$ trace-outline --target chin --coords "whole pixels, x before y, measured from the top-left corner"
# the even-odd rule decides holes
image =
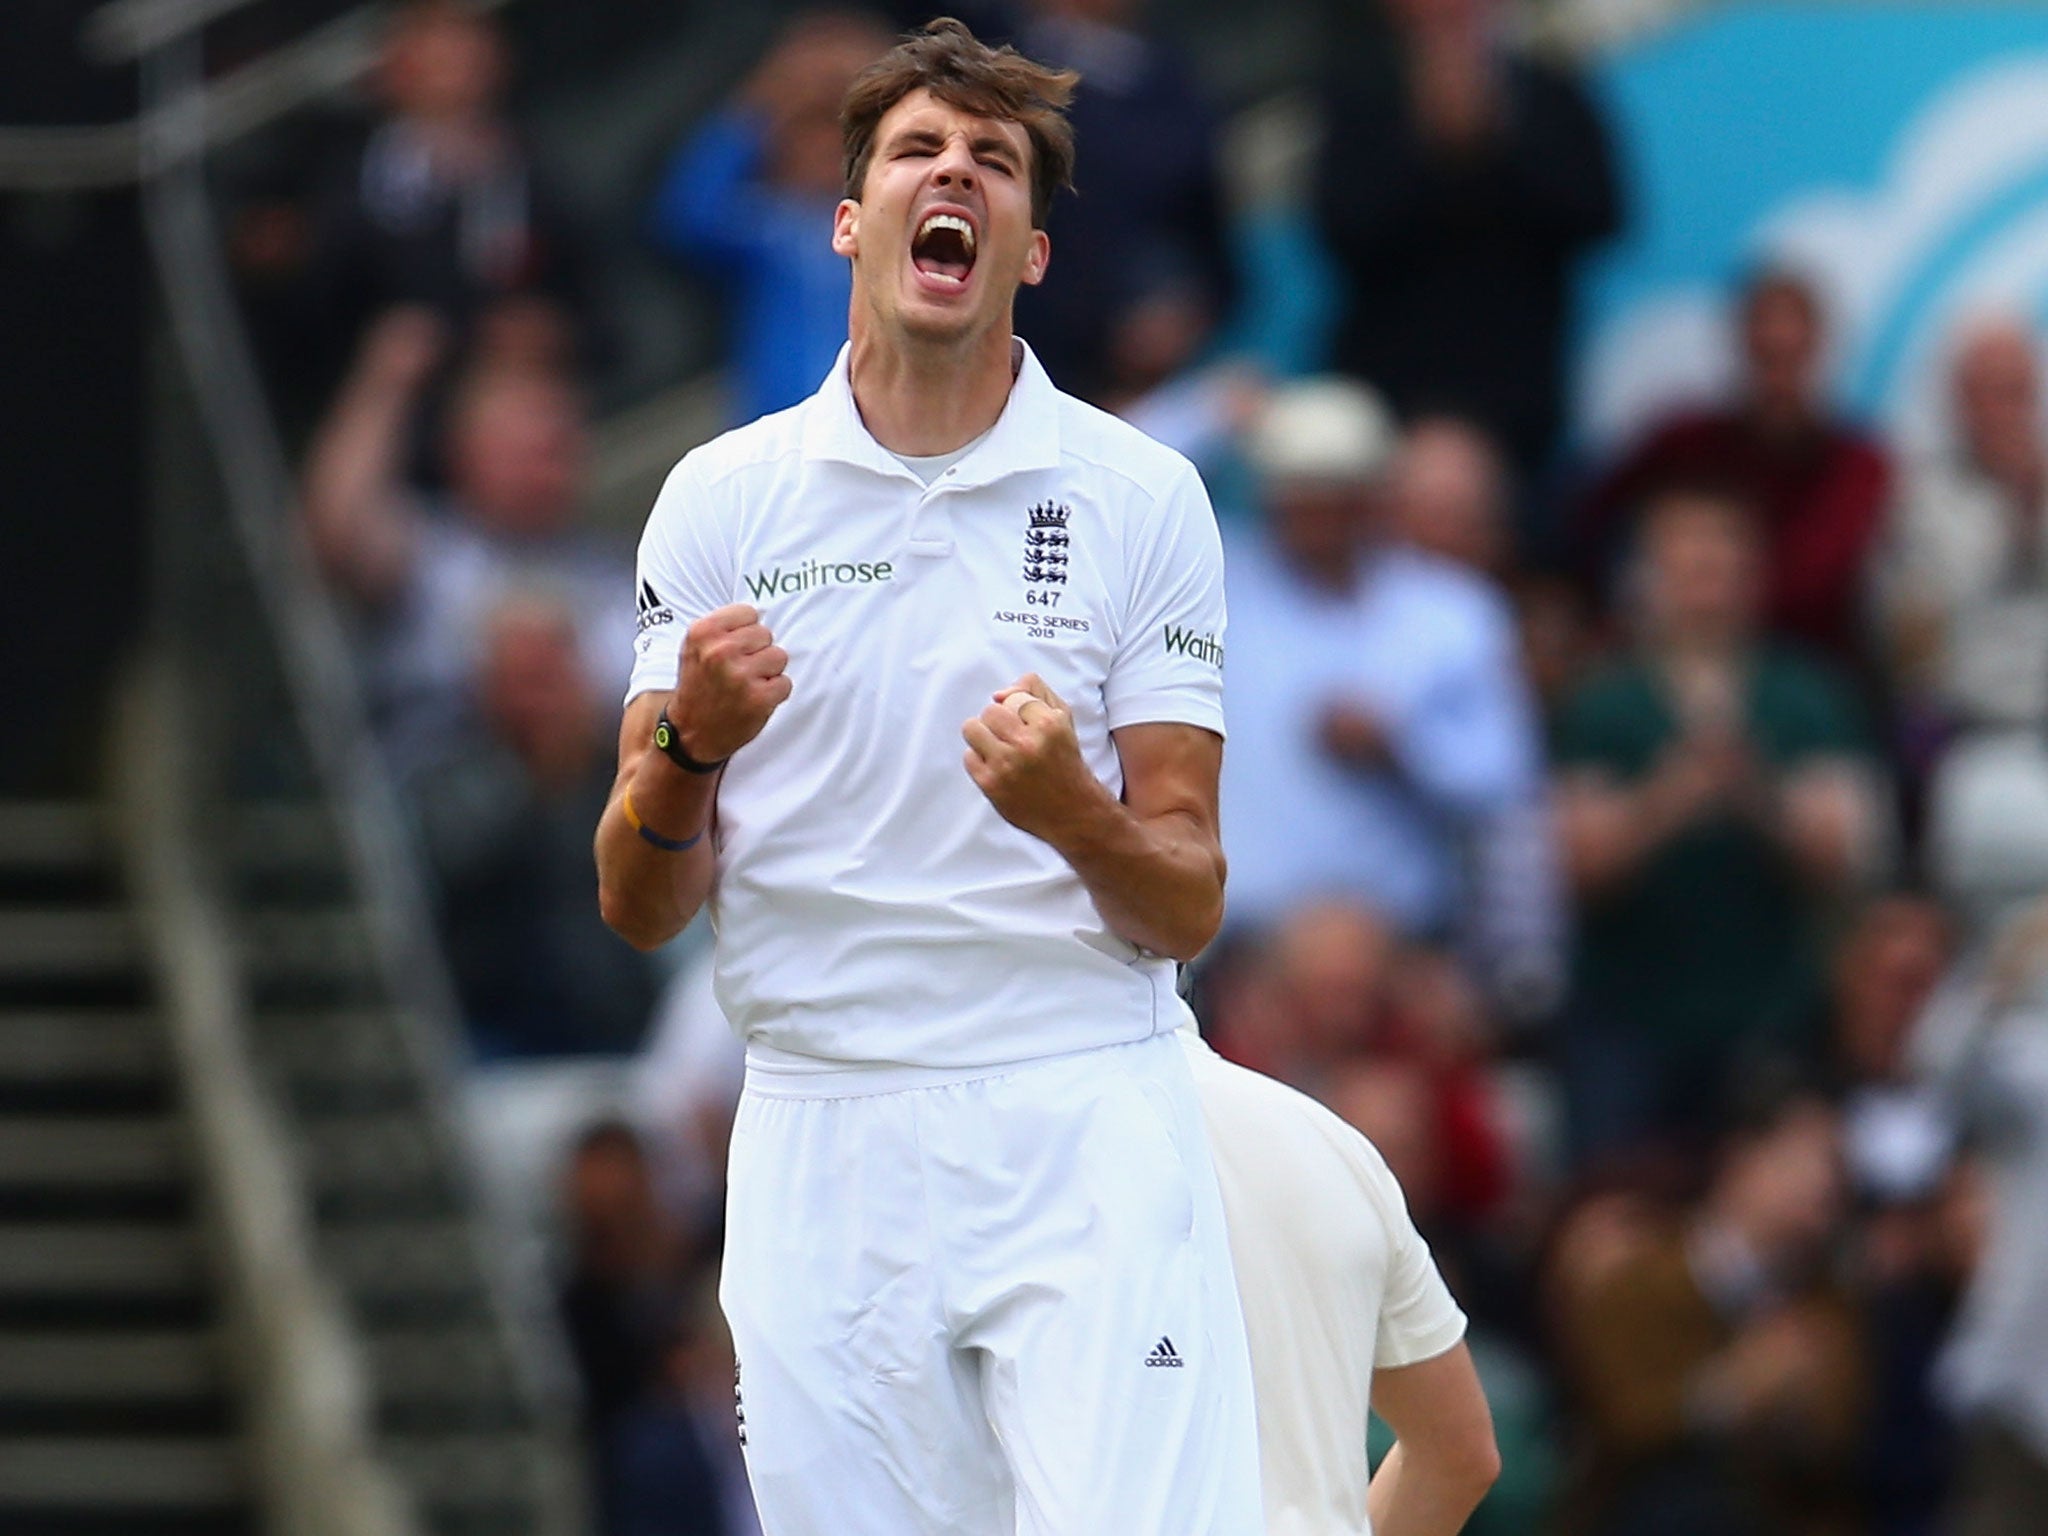
[[[963,341],[987,329],[986,318],[969,310],[948,310],[918,308],[902,311],[899,316],[901,328],[906,335],[920,341],[937,342]]]

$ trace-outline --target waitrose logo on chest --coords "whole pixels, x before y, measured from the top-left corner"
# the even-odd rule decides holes
[[[888,561],[839,561],[807,559],[786,566],[779,564],[743,576],[743,582],[752,600],[758,603],[772,597],[795,595],[830,586],[864,586],[893,581],[893,564]]]

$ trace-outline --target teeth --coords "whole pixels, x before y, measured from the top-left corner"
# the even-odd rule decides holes
[[[976,244],[973,227],[962,217],[945,213],[939,213],[930,216],[919,225],[918,235],[920,239],[937,230],[948,229],[958,232],[962,238],[966,253],[970,256],[974,255]]]

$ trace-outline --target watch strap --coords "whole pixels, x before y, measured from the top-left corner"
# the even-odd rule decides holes
[[[664,709],[659,716],[653,732],[654,746],[684,771],[698,775],[708,775],[718,772],[728,760],[723,758],[709,763],[698,761],[685,750],[679,731],[669,719]]]

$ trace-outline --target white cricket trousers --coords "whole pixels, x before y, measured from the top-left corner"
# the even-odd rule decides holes
[[[1214,1171],[1183,1048],[1170,1032],[1143,1041],[1024,1064],[966,1081],[861,1093],[859,1073],[799,1078],[751,1070],[734,1127],[721,1299],[735,1339],[746,1462],[766,1536],[1260,1536],[1258,1450],[1250,1368]]]

